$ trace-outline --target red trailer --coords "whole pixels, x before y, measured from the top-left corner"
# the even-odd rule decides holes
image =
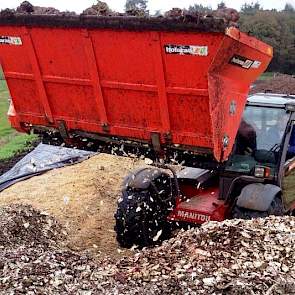
[[[105,137],[115,137],[147,143],[159,151],[168,148],[187,150],[197,153],[214,155],[217,161],[227,160],[233,145],[250,86],[267,67],[272,57],[272,48],[254,38],[242,33],[236,28],[226,28],[221,20],[204,19],[196,23],[184,23],[174,20],[157,18],[151,19],[128,17],[69,17],[53,16],[19,15],[0,18],[0,51],[1,63],[11,95],[12,101],[9,116],[12,126],[20,131],[27,132],[40,126],[59,130],[65,138],[82,131],[84,136],[96,134]]]

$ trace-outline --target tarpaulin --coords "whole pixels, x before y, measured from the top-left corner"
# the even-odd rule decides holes
[[[92,152],[69,148],[62,147],[58,146],[54,146],[43,144],[39,144],[33,151],[28,154],[21,160],[10,170],[1,176],[0,177],[0,192],[12,185],[20,181],[30,178],[34,176],[39,175],[50,170],[66,166],[75,164],[83,161],[87,159],[96,154],[97,153]]]

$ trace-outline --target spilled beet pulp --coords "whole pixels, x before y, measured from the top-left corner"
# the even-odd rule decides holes
[[[0,251],[0,294],[26,293],[71,294],[213,294],[293,294],[295,286],[294,233],[295,221],[293,217],[274,217],[249,221],[232,220],[221,223],[210,223],[200,228],[187,231],[180,231],[176,236],[159,247],[152,249],[146,249],[119,260],[108,258],[97,260],[87,253],[74,252],[63,245],[67,234],[60,224],[46,213],[36,210],[29,206],[13,205],[0,208]]]

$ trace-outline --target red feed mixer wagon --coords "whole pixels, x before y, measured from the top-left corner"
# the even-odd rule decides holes
[[[250,85],[264,72],[272,58],[272,47],[234,28],[229,28],[219,19],[201,19],[197,22],[183,22],[178,20],[161,18],[21,15],[11,15],[0,17],[0,55],[2,68],[11,94],[11,104],[8,115],[12,126],[19,131],[40,133],[48,131],[58,133],[67,142],[73,143],[81,137],[100,142],[137,147],[148,147],[157,157],[167,160],[179,153],[186,159],[183,163],[190,166],[177,174],[168,172],[168,166],[143,168],[126,177],[116,217],[116,229],[119,242],[125,247],[133,244],[148,245],[166,236],[171,220],[199,224],[209,220],[222,220],[228,217],[233,207],[221,191],[224,180],[220,172],[231,154],[247,100]],[[250,182],[255,176],[244,175]],[[211,170],[202,169],[205,162]],[[227,191],[227,195],[234,191],[232,186]]]
[[[217,28],[191,24],[187,30],[185,25],[159,20],[138,20],[138,25],[134,18],[85,18],[84,22],[74,17],[68,18],[32,15],[15,17],[11,20],[2,18],[0,47],[1,63],[12,98],[12,105],[9,115],[12,126],[20,131],[27,131],[38,126],[61,129],[69,133],[80,131],[108,136],[113,136],[157,144],[163,146],[178,146],[187,150],[193,150],[214,155],[218,161],[224,161],[230,154],[251,83],[267,68],[272,55],[272,48],[257,40],[244,34],[233,28],[227,30],[221,25]]]

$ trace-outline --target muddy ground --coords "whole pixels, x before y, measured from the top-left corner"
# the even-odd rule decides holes
[[[35,140],[31,145],[31,146],[25,148],[25,150],[19,152],[13,157],[6,160],[4,160],[0,161],[0,175],[1,175],[8,171],[18,162],[24,157],[37,146],[40,142],[40,140]]]
[[[117,205],[117,201],[122,181],[128,172],[140,166],[145,165],[143,161],[104,154],[100,154],[86,161],[76,165],[51,171],[45,174],[17,184],[0,193],[0,206],[14,203],[19,204],[28,204],[42,211],[46,211],[63,224],[69,233],[67,243],[70,249],[77,250],[89,250],[96,256],[107,254],[114,257],[129,253],[119,251],[115,237],[114,226],[114,215]]]
[[[2,161],[0,161],[0,176],[9,170],[19,161],[28,153],[26,152],[22,152],[12,158]]]

